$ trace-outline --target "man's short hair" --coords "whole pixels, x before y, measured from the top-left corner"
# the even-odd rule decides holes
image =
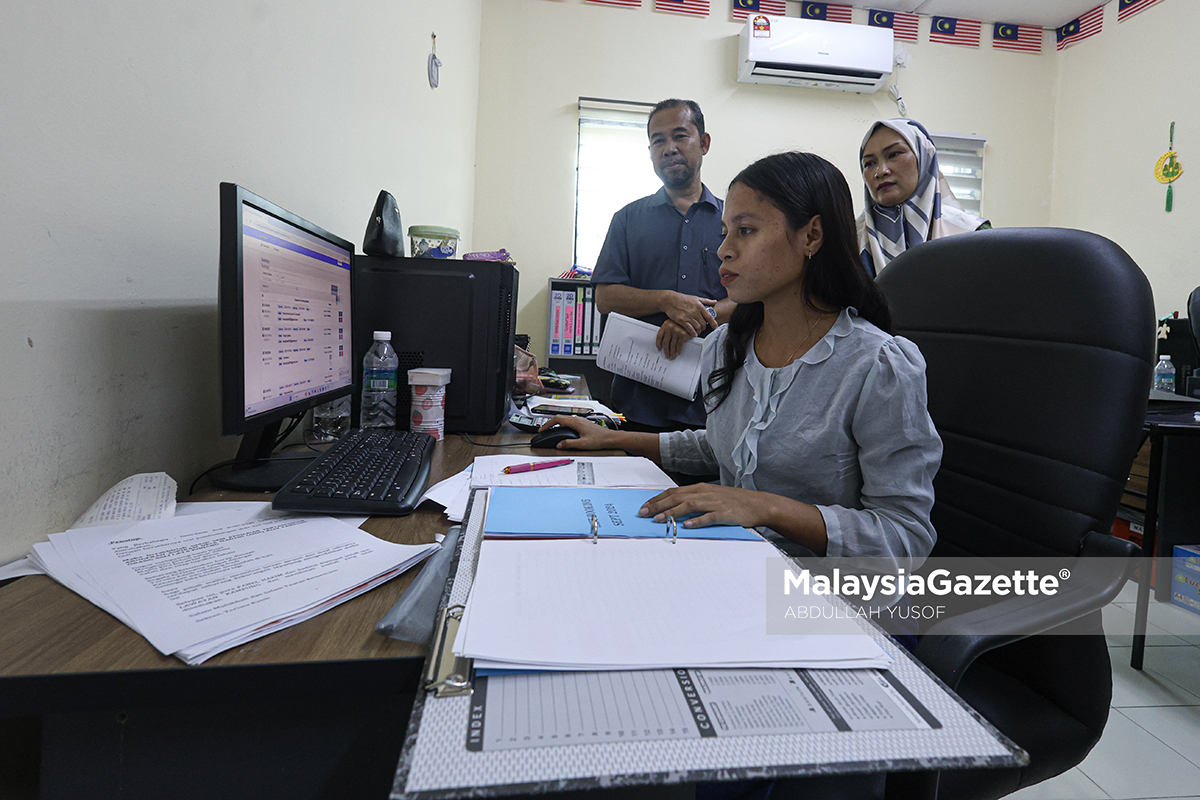
[[[704,117],[700,107],[696,101],[672,98],[661,101],[655,105],[648,118],[647,123],[648,127],[654,115],[664,110],[683,107],[689,110],[693,124],[696,126],[699,135],[703,135],[705,131]]]

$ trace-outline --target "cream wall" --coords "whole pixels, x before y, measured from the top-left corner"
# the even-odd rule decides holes
[[[203,3],[165,3],[140,0],[93,4],[51,1],[5,4],[0,30],[0,241],[4,242],[0,304],[0,436],[4,446],[0,564],[24,554],[32,543],[69,524],[108,486],[138,471],[165,471],[186,488],[205,467],[232,454],[235,442],[219,436],[216,299],[218,247],[218,182],[234,181],[359,244],[378,190],[386,187],[398,197],[406,224],[432,222],[472,229],[481,0],[347,0],[335,4],[313,0],[213,0]],[[437,31],[437,53],[444,63],[440,89],[430,90],[425,72],[431,33]]]
[[[1188,33],[1200,29],[1200,3],[1173,0],[1155,5],[1123,23],[1118,23],[1116,3],[1107,4],[1101,33],[1062,52],[1057,61],[1054,171],[1051,224],[1093,231],[1120,243],[1151,280],[1159,317],[1179,310],[1183,317],[1188,294],[1200,284],[1200,258],[1190,245],[1200,227],[1200,110],[1196,102],[1200,54]],[[1176,122],[1174,143],[1185,172],[1173,185],[1173,212],[1165,213],[1166,188],[1152,177],[1156,161],[1168,148],[1171,121]]]
[[[713,15],[702,19],[654,12],[648,0],[640,10],[587,5],[581,0],[488,0],[483,5],[474,239],[480,249],[508,248],[520,263],[521,285],[518,330],[530,334],[539,357],[545,358],[546,280],[572,265],[577,98],[583,96],[649,102],[672,96],[693,98],[702,104],[713,143],[702,170],[705,181],[720,197],[739,168],[769,152],[797,148],[820,152],[843,170],[861,209],[861,180],[856,167],[858,145],[871,120],[897,116],[895,103],[885,90],[871,95],[736,83],[737,35],[743,23],[730,21],[724,3],[713,1]],[[933,130],[980,133],[988,136],[984,210],[997,226],[1045,225],[1050,223],[1055,62],[1052,42],[1041,55],[992,51],[986,40],[979,50],[930,43],[905,44],[911,63],[897,72],[909,115]]]

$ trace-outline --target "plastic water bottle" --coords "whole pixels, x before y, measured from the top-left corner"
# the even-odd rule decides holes
[[[1162,355],[1154,370],[1154,377],[1153,388],[1157,390],[1174,393],[1175,389],[1175,370],[1172,364],[1170,355]]]
[[[332,441],[338,439],[349,430],[351,410],[350,398],[348,395],[317,406],[313,412],[313,433],[315,438],[320,441]]]
[[[397,378],[399,359],[390,343],[391,335],[390,331],[375,331],[373,344],[364,356],[360,428],[394,428],[396,424]]]

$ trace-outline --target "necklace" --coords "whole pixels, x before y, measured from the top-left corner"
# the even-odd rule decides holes
[[[792,352],[784,366],[791,364],[794,360],[799,352],[809,340],[812,336],[816,326],[824,317],[824,315],[818,315],[811,324],[807,334],[797,347]]]

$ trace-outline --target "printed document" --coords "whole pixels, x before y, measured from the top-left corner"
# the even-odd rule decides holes
[[[174,516],[175,511],[177,482],[162,472],[137,474],[125,479],[112,487],[99,498],[71,527],[82,528]]]
[[[243,508],[229,511],[160,519],[122,525],[80,529],[51,535],[48,543],[35,544],[33,556],[53,578],[128,624],[163,654],[174,654],[188,663],[199,663],[220,651],[304,620],[389,580],[434,552],[439,545],[408,546],[386,542],[330,516],[251,518]]]
[[[602,336],[596,364],[603,369],[689,400],[694,399],[700,379],[702,339],[696,337],[685,342],[679,355],[674,359],[668,359],[656,346],[658,327],[614,312],[609,314]]]
[[[453,649],[456,654],[477,659],[475,667],[593,670],[706,667],[881,668],[891,662],[860,621],[836,613],[814,612],[810,631],[802,635],[767,635],[766,630],[766,580],[768,559],[778,559],[778,551],[767,542],[641,539],[490,540],[482,541],[475,576]],[[806,597],[809,606],[828,604],[833,612],[839,608],[823,597]]]
[[[626,456],[602,457],[579,456],[570,451],[560,451],[559,455],[548,457],[503,454],[475,457],[470,481],[472,487],[510,486],[575,487],[589,486],[606,487],[639,487],[664,489],[677,485],[657,464],[647,458]],[[516,465],[558,460],[566,457],[573,458],[573,463],[562,467],[505,474],[503,468]]]
[[[468,751],[491,751],[567,744],[802,733],[917,730],[942,727],[940,721],[888,670],[796,670],[774,669],[738,670],[677,669],[603,672],[540,673],[479,677],[475,679],[471,714],[466,735]]]

